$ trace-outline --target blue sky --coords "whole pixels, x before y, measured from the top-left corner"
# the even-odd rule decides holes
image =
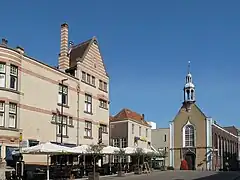
[[[180,107],[183,99],[183,89],[188,60],[191,60],[191,69],[196,87],[196,93],[197,103],[206,115],[211,116],[222,125],[233,125],[240,126],[239,116],[240,88],[239,81],[240,73],[239,69],[240,45],[240,26],[239,22],[240,16],[240,1],[205,0],[199,1],[183,0],[179,1],[175,0],[164,1],[160,0],[151,0],[147,1],[139,0],[124,0],[120,1],[106,0],[92,0],[82,1],[78,0],[66,1],[61,0],[55,1],[44,0],[38,1],[31,1],[23,0],[19,1],[10,0],[1,2],[0,21],[0,36],[8,39],[10,46],[20,45],[25,48],[27,54],[52,65],[56,65],[60,46],[60,24],[66,21],[69,25],[70,31],[70,39],[76,44],[97,35],[101,47],[102,55],[106,64],[107,70],[110,76],[111,114],[115,114],[124,107],[145,114],[146,119],[157,122],[159,128],[168,126],[169,121],[173,119]]]

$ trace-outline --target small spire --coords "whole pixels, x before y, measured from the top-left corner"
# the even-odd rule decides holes
[[[188,61],[188,73],[190,73],[190,63],[192,62]]]

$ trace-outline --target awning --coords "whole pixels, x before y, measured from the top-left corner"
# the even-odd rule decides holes
[[[64,146],[72,148],[72,147],[76,147],[76,144],[66,143],[52,142],[50,143]]]

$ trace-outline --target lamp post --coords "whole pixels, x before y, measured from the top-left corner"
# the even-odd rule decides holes
[[[61,82],[61,126],[60,124],[61,132],[61,145],[63,142],[63,106],[64,108],[63,103],[63,92],[64,94],[63,89],[63,83],[69,79],[62,79]]]

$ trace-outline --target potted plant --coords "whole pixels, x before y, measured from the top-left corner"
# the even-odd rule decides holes
[[[125,150],[121,148],[120,150],[116,151],[115,150],[115,155],[118,156],[119,160],[119,165],[118,176],[121,177],[124,175],[124,171],[122,169],[122,159],[126,156],[125,151]]]
[[[99,172],[96,172],[96,159],[99,158],[100,154],[101,156],[101,152],[103,148],[103,146],[102,146],[98,144],[99,145],[91,145],[89,149],[87,151],[92,154],[93,160],[93,172],[91,173],[89,173],[88,178],[90,180],[99,180]]]
[[[144,156],[143,155],[144,153],[142,148],[136,148],[135,153],[133,154],[137,159],[137,167],[135,167],[134,172],[136,174],[141,174],[142,172],[142,168],[140,166],[140,158]]]

